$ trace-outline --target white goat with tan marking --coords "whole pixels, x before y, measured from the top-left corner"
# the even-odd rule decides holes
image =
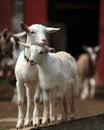
[[[15,68],[15,73],[17,82],[16,84],[18,96],[18,119],[17,123],[16,128],[21,128],[25,125],[25,126],[29,126],[31,123],[32,109],[33,101],[33,97],[34,95],[35,104],[33,120],[33,125],[39,125],[39,118],[36,116],[38,115],[37,102],[39,101],[40,95],[40,88],[38,82],[38,70],[36,65],[30,66],[28,61],[29,59],[30,53],[29,49],[24,48],[26,49],[25,50],[21,52],[17,61]],[[38,24],[30,25],[32,26],[28,27],[23,23],[21,23],[21,29],[27,33],[27,41],[25,45],[42,44],[46,44],[47,42],[46,34],[51,32],[55,32],[56,31],[60,29],[58,28],[52,28],[46,27],[42,25]],[[26,113],[25,124],[24,122],[24,88],[26,87],[27,105],[27,109]],[[35,92],[35,96],[34,94]]]
[[[99,46],[91,47],[83,46],[85,47],[83,47],[86,52],[86,53],[80,55],[77,61],[78,70],[80,82],[81,88],[81,99],[86,99],[88,97],[94,97],[95,92],[95,88],[96,82],[95,78],[97,63],[97,58],[98,54],[97,54],[99,50]]]
[[[66,92],[69,86],[72,87],[73,91],[72,92],[72,96],[71,111],[73,115],[74,113],[74,102],[75,94],[77,94],[78,90],[78,81],[77,66],[74,58],[69,54],[63,51],[55,53],[50,53],[50,48],[46,46],[33,45],[29,46],[26,47],[29,47],[29,60],[30,66],[37,65],[39,77],[39,81],[42,91],[43,95],[44,109],[43,113],[42,124],[47,124],[48,122],[48,117],[52,123],[54,121],[57,114],[57,119],[58,121],[66,119],[68,113],[66,101]],[[57,104],[57,108],[59,108],[57,112],[55,114],[55,108],[54,104],[56,98]],[[50,109],[49,107],[50,105]]]

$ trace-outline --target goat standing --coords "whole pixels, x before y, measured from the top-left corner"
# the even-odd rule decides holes
[[[81,88],[81,99],[86,99],[89,95],[89,97],[93,97],[95,93],[95,88],[96,82],[95,78],[97,63],[97,58],[98,54],[97,54],[99,50],[99,46],[93,47],[95,48],[91,47],[84,46],[84,48],[83,46],[84,50],[88,53],[81,54],[78,59],[77,62],[79,76]]]
[[[16,80],[14,72],[15,65],[18,57],[20,53],[23,49],[23,46],[20,46],[18,42],[20,39],[20,38],[24,36],[26,34],[22,33],[14,34],[8,31],[8,29],[4,29],[2,33],[1,42],[2,40],[1,49],[3,59],[2,62],[4,62],[0,64],[2,64],[2,67],[4,75],[8,81],[14,88],[14,92],[13,96],[12,101],[13,102],[17,103],[17,95],[16,84]]]
[[[36,65],[30,66],[28,61],[30,60],[28,58],[30,53],[28,49],[24,49],[20,54],[16,64],[15,71],[15,72],[17,83],[16,82],[18,97],[18,119],[16,127],[18,128],[22,128],[25,124],[25,126],[29,126],[31,124],[31,120],[32,110],[31,110],[33,102],[33,95],[35,95],[34,97],[35,103],[33,119],[33,125],[39,125],[39,119],[38,114],[37,103],[39,100],[40,94],[40,90],[38,79],[38,70]],[[27,39],[26,43],[27,44],[23,43],[25,46],[33,44],[37,44],[41,45],[47,44],[47,40],[46,35],[47,33],[54,32],[60,29],[58,28],[53,28],[42,26],[44,25],[36,24],[32,25],[29,27],[23,23],[20,24],[22,30],[26,32],[27,34]],[[25,122],[24,124],[24,116],[25,118],[24,111],[24,87],[26,87],[27,103],[27,108]]]
[[[43,95],[44,109],[43,113],[42,124],[46,124],[48,123],[48,119],[49,117],[51,122],[55,121],[55,117],[57,114],[57,120],[60,121],[66,119],[68,112],[67,108],[66,108],[68,104],[64,105],[62,104],[66,103],[66,98],[68,98],[69,97],[65,97],[66,91],[69,86],[73,88],[72,95],[71,111],[74,115],[74,102],[75,94],[78,93],[78,81],[77,66],[74,58],[69,54],[65,52],[49,53],[53,50],[46,46],[32,45],[26,45],[26,47],[29,47],[29,60],[30,66],[33,66],[37,64],[38,71],[39,75],[39,83],[42,90]],[[54,102],[56,97],[57,101],[57,105],[58,110],[57,112],[53,109],[55,109]],[[50,107],[49,109],[49,105],[50,103]],[[55,96],[55,97],[53,96],[54,94]]]

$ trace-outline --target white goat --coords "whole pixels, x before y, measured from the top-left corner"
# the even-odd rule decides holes
[[[24,51],[22,51],[17,61],[15,69],[15,72],[17,83],[16,82],[18,97],[18,119],[16,127],[18,128],[22,128],[24,126],[22,125],[29,126],[31,122],[31,120],[32,110],[31,110],[33,102],[33,95],[34,95],[35,103],[34,112],[33,121],[33,125],[39,125],[38,111],[37,106],[37,102],[39,101],[40,93],[40,88],[38,82],[38,70],[36,66],[37,65],[30,66],[28,61],[29,55],[30,53],[28,49],[24,49]],[[54,32],[60,29],[58,28],[52,28],[46,27],[42,25],[38,24],[30,25],[32,26],[28,27],[23,23],[19,24],[21,25],[22,30],[26,31],[27,35],[27,40],[25,46],[29,44],[29,45],[34,44],[46,44],[47,42],[46,34],[52,32]],[[25,123],[24,122],[24,87],[26,87],[27,103],[27,110],[26,114]],[[35,95],[33,94],[35,93]]]
[[[21,29],[27,33],[27,39],[26,44],[32,45],[37,44],[41,44],[46,45],[47,43],[47,33],[52,33],[57,31],[61,29],[59,28],[46,27],[40,24],[34,24],[29,27],[23,23],[19,24],[21,25]]]
[[[77,61],[78,70],[80,82],[81,90],[81,99],[86,99],[89,95],[89,97],[93,97],[95,93],[95,88],[96,82],[95,77],[97,64],[97,60],[98,54],[97,54],[99,50],[99,46],[93,47],[89,47],[85,46],[83,47],[84,49],[87,53],[84,53],[80,55]]]
[[[73,90],[72,92],[72,96],[71,111],[73,115],[74,113],[74,101],[75,95],[78,91],[78,81],[77,66],[74,58],[69,54],[63,51],[55,53],[50,53],[50,49],[52,51],[49,47],[45,46],[34,45],[28,46],[25,47],[29,47],[29,59],[30,67],[35,66],[33,65],[37,64],[39,76],[39,81],[42,91],[43,94],[44,108],[42,122],[42,124],[47,124],[48,122],[48,117],[52,123],[54,121],[57,114],[57,118],[58,122],[60,120],[66,119],[67,109],[66,98],[69,98],[67,97],[65,98],[66,91],[70,85],[70,88],[71,86]],[[53,95],[55,95],[55,97],[57,100],[57,108],[59,108],[59,112],[58,110],[56,113],[54,112],[55,106],[53,106],[55,100]],[[49,111],[49,102],[50,104],[50,114]],[[65,115],[63,117],[63,113],[64,111]]]

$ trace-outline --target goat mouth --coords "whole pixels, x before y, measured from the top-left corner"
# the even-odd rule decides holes
[[[35,62],[31,63],[29,63],[31,67],[32,66],[36,64],[36,62]]]

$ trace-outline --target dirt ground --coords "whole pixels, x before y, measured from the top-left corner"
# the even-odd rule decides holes
[[[0,130],[6,130],[11,128],[15,128],[16,124],[18,109],[17,104],[11,102],[11,101],[13,94],[13,87],[9,85],[0,85]],[[89,99],[82,101],[78,99],[77,99],[76,116],[77,118],[84,117],[85,117],[98,114],[103,113],[104,113],[104,95],[103,97],[104,93],[102,89],[100,94],[99,91],[96,95],[96,97],[92,99]]]

